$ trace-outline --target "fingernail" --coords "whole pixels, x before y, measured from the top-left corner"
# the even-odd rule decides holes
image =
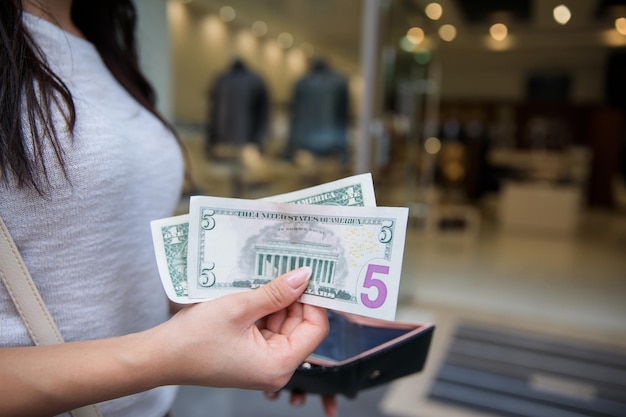
[[[305,266],[291,272],[287,279],[289,286],[295,289],[300,288],[309,278],[311,274],[312,270],[309,266]]]

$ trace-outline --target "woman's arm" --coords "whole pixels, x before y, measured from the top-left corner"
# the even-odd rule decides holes
[[[297,367],[325,337],[328,331],[328,323],[325,309],[295,302],[307,286],[310,269],[302,268],[286,274],[257,290],[235,294],[191,306],[179,312],[167,322],[144,332],[113,338],[48,346],[9,348],[0,349],[0,415],[29,416],[57,414],[83,405],[120,397],[163,385],[195,385],[242,388],[276,391],[286,384]]]
[[[53,415],[84,405],[115,398],[158,386],[161,375],[149,366],[154,359],[154,349],[148,345],[151,336],[142,333],[120,337],[93,341],[65,343],[57,345],[0,349],[0,396],[4,399],[0,404],[0,415],[22,416]]]

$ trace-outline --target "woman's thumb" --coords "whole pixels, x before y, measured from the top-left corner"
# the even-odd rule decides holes
[[[306,288],[312,271],[310,267],[302,267],[286,273],[278,277],[262,287],[247,294],[251,299],[251,312],[260,318],[284,308],[285,308],[297,300]]]

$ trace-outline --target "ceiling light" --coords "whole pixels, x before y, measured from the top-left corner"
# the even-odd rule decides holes
[[[618,32],[622,35],[626,35],[626,18],[622,17],[615,19],[615,27],[617,31]]]
[[[489,30],[490,34],[492,38],[498,41],[502,41],[506,38],[508,34],[508,30],[507,26],[501,23],[496,23],[491,26]]]
[[[450,24],[444,24],[439,28],[438,33],[441,39],[445,41],[449,42],[453,41],[456,37],[457,33],[456,27]]]
[[[560,24],[563,25],[567,24],[571,18],[571,13],[570,9],[566,6],[562,4],[557,6],[553,9],[553,16],[555,21]]]
[[[425,8],[425,14],[432,20],[437,20],[441,18],[443,13],[443,10],[441,5],[437,3],[429,3]]]

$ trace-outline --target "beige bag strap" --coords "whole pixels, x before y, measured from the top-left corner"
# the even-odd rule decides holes
[[[31,277],[17,248],[2,218],[0,216],[0,276],[18,311],[21,316],[32,339],[36,345],[47,345],[63,343],[64,341],[57,327]],[[74,417],[102,417],[95,404],[70,411]]]

